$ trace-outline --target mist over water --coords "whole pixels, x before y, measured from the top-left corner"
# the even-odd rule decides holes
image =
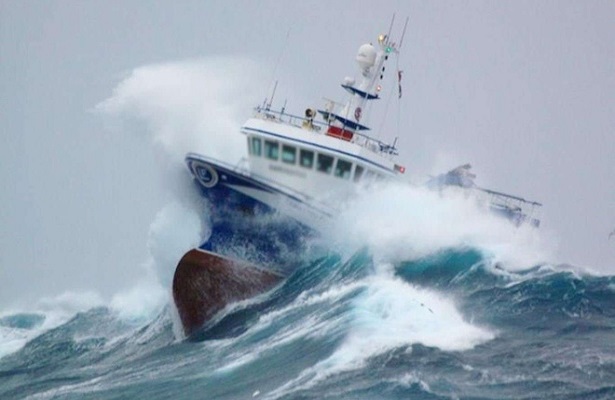
[[[115,89],[112,96],[95,107],[112,130],[143,137],[145,147],[153,145],[161,163],[161,183],[168,191],[168,201],[155,216],[144,242],[150,255],[139,267],[143,277],[130,288],[105,299],[94,290],[43,298],[30,308],[0,312],[0,398],[192,398],[206,396],[212,399],[264,398],[271,399],[314,398],[502,398],[574,396],[604,398],[615,394],[614,306],[615,281],[548,265],[556,249],[551,234],[524,227],[517,229],[505,220],[484,212],[479,205],[461,196],[444,197],[423,188],[401,184],[375,184],[344,203],[322,238],[331,247],[316,258],[294,255],[302,264],[283,284],[266,294],[230,307],[222,314],[204,342],[185,342],[177,334],[169,290],[174,269],[182,254],[209,236],[208,205],[200,198],[182,161],[186,152],[197,152],[235,164],[245,153],[245,139],[237,131],[258,97],[250,95],[259,70],[251,61],[234,58],[219,58],[152,65],[135,69]]]

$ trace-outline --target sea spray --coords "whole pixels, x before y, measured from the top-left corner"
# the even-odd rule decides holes
[[[541,263],[550,258],[553,250],[552,240],[548,235],[528,226],[516,227],[507,220],[491,213],[472,198],[459,193],[443,193],[399,182],[381,182],[359,191],[356,196],[345,203],[340,213],[332,222],[329,237],[331,242],[338,243],[340,248],[358,248],[366,245],[375,256],[385,262],[393,262],[420,258],[447,248],[471,247],[478,248],[485,254],[507,264],[509,268],[523,268],[529,265]]]
[[[190,151],[219,158],[231,163],[237,163],[245,154],[245,143],[238,131],[247,111],[256,101],[257,82],[261,72],[259,67],[254,61],[230,55],[141,66],[131,71],[125,79],[117,85],[111,97],[97,105],[96,110],[104,115],[108,123],[119,123],[121,131],[142,134],[155,146],[161,162],[161,183],[167,190],[171,200],[157,215],[150,228],[148,246],[152,259],[147,262],[148,267],[154,269],[163,287],[169,287],[177,263],[185,251],[200,244],[209,234],[208,205],[198,194],[184,163],[184,157]]]
[[[86,311],[93,307],[108,305],[119,318],[141,323],[156,314],[169,299],[168,290],[175,266],[184,251],[196,245],[208,235],[206,206],[196,192],[183,162],[184,155],[190,151],[197,151],[231,160],[239,160],[245,152],[243,139],[237,132],[246,112],[256,101],[254,82],[258,82],[259,68],[255,62],[238,57],[229,56],[189,60],[142,66],[131,71],[116,87],[111,97],[96,106],[95,111],[103,117],[103,121],[123,134],[139,135],[144,138],[144,149],[154,147],[161,167],[153,173],[162,177],[161,184],[168,191],[169,201],[157,215],[151,225],[147,246],[151,257],[133,268],[142,269],[142,279],[134,283],[121,282],[113,295],[105,300],[96,289],[96,282],[92,282],[92,289],[86,293],[66,292],[55,297],[41,299],[36,304],[16,309],[3,309],[0,318],[31,314],[43,315],[43,323],[27,328],[0,326],[1,343],[0,356],[19,350],[27,341],[69,320],[78,312]],[[146,199],[135,199],[135,207]]]
[[[103,298],[97,293],[92,291],[82,292],[68,291],[54,297],[44,297],[38,300],[35,304],[17,309],[4,310],[0,315],[0,358],[19,350],[30,340],[47,331],[55,328],[67,322],[76,314],[104,304]]]
[[[151,265],[156,273],[161,284],[165,287],[170,288],[174,271],[178,261],[186,251],[199,245],[203,238],[205,229],[203,220],[194,210],[187,208],[179,202],[172,202],[159,211],[150,227],[148,242],[148,246],[151,256]]]
[[[112,96],[95,107],[100,112],[115,117],[115,122],[136,122],[146,129],[139,129],[175,161],[183,162],[184,156],[190,152],[213,156],[232,163],[238,161],[245,153],[245,142],[238,130],[252,106],[258,103],[257,91],[261,88],[254,83],[259,81],[259,66],[251,60],[239,57],[226,56],[164,63],[144,66],[135,69],[116,87]]]

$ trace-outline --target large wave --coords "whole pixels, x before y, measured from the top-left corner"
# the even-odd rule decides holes
[[[189,342],[177,341],[173,331],[172,312],[167,308],[141,325],[122,318],[109,307],[96,307],[79,313],[65,323],[30,340],[20,351],[0,359],[1,395],[15,397],[37,394],[37,398],[111,398],[116,396],[161,398],[170,395],[187,398],[206,394],[208,398],[402,398],[411,394],[439,398],[480,396],[487,398],[561,395],[604,398],[614,394],[615,350],[610,339],[615,331],[615,281],[613,277],[595,277],[544,265],[510,272],[472,249],[450,249],[416,259],[386,265],[378,263],[366,247],[347,258],[333,252],[307,262],[274,291],[228,307],[207,330]]]
[[[155,65],[136,69],[116,89],[112,97],[97,108],[121,123],[120,129],[135,129],[160,150],[170,199],[152,223],[147,241],[151,257],[143,262],[144,278],[132,288],[105,300],[95,292],[66,294],[40,301],[28,309],[4,311],[0,317],[0,397],[68,398],[167,397],[250,398],[406,398],[413,395],[430,398],[456,398],[461,397],[508,398],[561,396],[606,398],[615,394],[615,351],[612,339],[615,328],[615,280],[547,263],[553,252],[552,239],[530,228],[517,229],[462,197],[446,198],[418,187],[395,184],[373,186],[345,203],[318,245],[309,247],[310,253],[294,255],[299,268],[274,291],[227,307],[208,328],[187,342],[177,338],[169,292],[171,278],[179,256],[208,236],[207,206],[195,192],[183,163],[184,152],[195,151],[239,160],[245,143],[237,132],[246,89],[251,87],[251,67],[242,61],[217,59]]]

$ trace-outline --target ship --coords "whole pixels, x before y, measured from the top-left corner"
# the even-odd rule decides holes
[[[211,231],[208,237],[200,246],[189,251],[179,261],[173,280],[173,298],[184,333],[188,336],[208,328],[216,317],[232,304],[268,291],[285,280],[296,268],[293,258],[306,243],[305,237],[317,236],[339,210],[344,200],[354,195],[358,187],[373,185],[377,182],[400,181],[406,167],[397,162],[398,154],[397,139],[391,143],[380,140],[364,122],[371,104],[380,99],[387,61],[399,54],[406,27],[397,45],[390,37],[391,32],[379,35],[374,43],[360,45],[355,58],[358,68],[358,78],[345,77],[341,85],[348,95],[344,103],[327,101],[321,109],[306,108],[300,115],[285,112],[285,107],[275,111],[268,99],[254,109],[254,113],[238,131],[246,137],[247,159],[236,165],[195,153],[187,154],[185,160],[196,186],[209,205]],[[425,186],[438,191],[459,190],[485,197],[490,209],[517,224],[540,225],[534,211],[541,203],[527,201],[522,198],[480,188],[474,184],[469,164],[428,180]],[[394,71],[399,83],[402,72]]]

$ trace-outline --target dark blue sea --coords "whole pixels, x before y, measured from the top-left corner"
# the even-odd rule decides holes
[[[0,399],[474,399],[615,399],[615,276],[594,276],[565,266],[535,265],[513,270],[480,250],[472,247],[444,248],[412,260],[389,263],[377,259],[366,246],[346,256],[330,250],[304,262],[283,284],[269,293],[227,309],[214,326],[187,341],[178,335],[173,306],[167,302],[148,320],[126,319],[112,307],[98,306],[78,312],[51,329],[41,329],[50,316],[43,313],[4,314],[0,320],[5,348],[11,340],[23,339],[13,352],[7,351],[0,360]]]

